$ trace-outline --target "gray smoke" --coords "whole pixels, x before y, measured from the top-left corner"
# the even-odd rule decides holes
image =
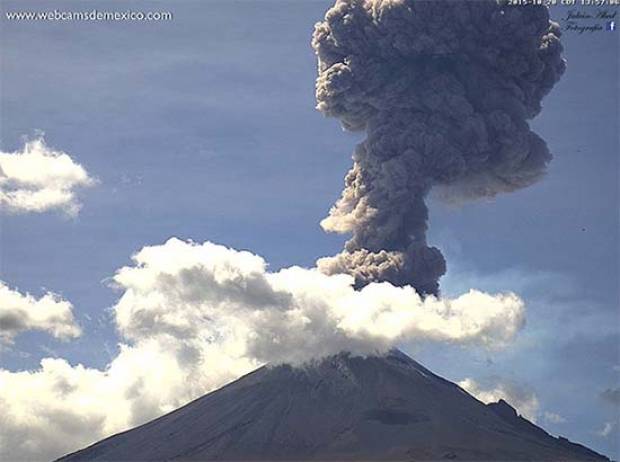
[[[312,43],[318,57],[317,108],[326,115],[339,118],[345,130],[366,131],[367,138],[356,147],[353,155],[354,165],[346,176],[344,192],[321,224],[328,231],[353,234],[340,255],[319,259],[318,268],[329,274],[345,272],[354,275],[358,288],[372,281],[388,281],[397,285],[412,284],[421,294],[438,294],[438,279],[446,272],[445,260],[439,250],[426,244],[428,213],[425,198],[433,186],[441,186],[444,197],[455,200],[491,197],[531,185],[543,175],[551,156],[544,141],[529,129],[528,121],[541,111],[541,101],[565,71],[558,24],[551,22],[545,6],[510,7],[492,0],[465,1],[427,0],[338,0],[315,27]]]

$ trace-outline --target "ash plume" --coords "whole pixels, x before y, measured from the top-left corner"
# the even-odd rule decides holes
[[[447,271],[441,251],[427,244],[428,210],[424,200],[432,187],[441,187],[444,198],[457,201],[493,196],[528,186],[540,179],[552,157],[544,141],[529,129],[528,121],[541,111],[541,101],[565,71],[559,26],[550,20],[547,8],[540,6],[511,7],[493,0],[462,2],[439,0],[338,0],[315,27],[312,44],[318,57],[317,108],[327,116],[337,117],[346,130],[366,131],[366,139],[355,148],[352,169],[347,173],[343,194],[321,223],[324,230],[352,234],[342,253],[316,262],[324,273],[350,273],[359,288],[373,281],[388,281],[396,285],[412,285],[420,294],[438,294],[438,279]]]

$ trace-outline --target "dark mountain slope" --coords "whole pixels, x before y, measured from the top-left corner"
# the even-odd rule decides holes
[[[301,368],[287,366],[263,367],[216,391],[202,397],[177,410],[141,426],[114,436],[60,459],[64,462],[95,461],[227,460],[232,461],[267,460],[409,460],[494,460],[602,461],[608,459],[582,446],[561,438],[554,438],[537,426],[518,416],[513,408],[503,401],[488,406],[475,399],[453,383],[435,375],[403,353],[395,351],[386,356],[362,358],[341,354]]]

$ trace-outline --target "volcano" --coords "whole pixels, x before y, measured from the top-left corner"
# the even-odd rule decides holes
[[[342,461],[388,460],[394,461],[449,460],[609,461],[606,457],[562,437],[556,438],[522,417],[505,401],[485,405],[453,383],[434,374],[400,351],[392,351],[384,356],[357,357],[344,353],[298,367],[284,365],[263,367],[166,415],[131,430],[115,435],[58,460],[64,462],[91,461],[299,461],[305,460]]]

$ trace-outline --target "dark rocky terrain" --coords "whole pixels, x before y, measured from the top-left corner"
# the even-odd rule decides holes
[[[552,436],[520,416],[504,401],[486,405],[475,399],[455,384],[434,374],[401,352],[393,351],[388,356],[362,358],[342,354],[299,368],[287,366],[263,367],[170,413],[141,426],[103,440],[87,448],[59,459],[63,462],[92,461],[192,461],[225,460],[231,461],[366,460],[420,461],[424,460],[599,461],[610,460],[583,446]]]

